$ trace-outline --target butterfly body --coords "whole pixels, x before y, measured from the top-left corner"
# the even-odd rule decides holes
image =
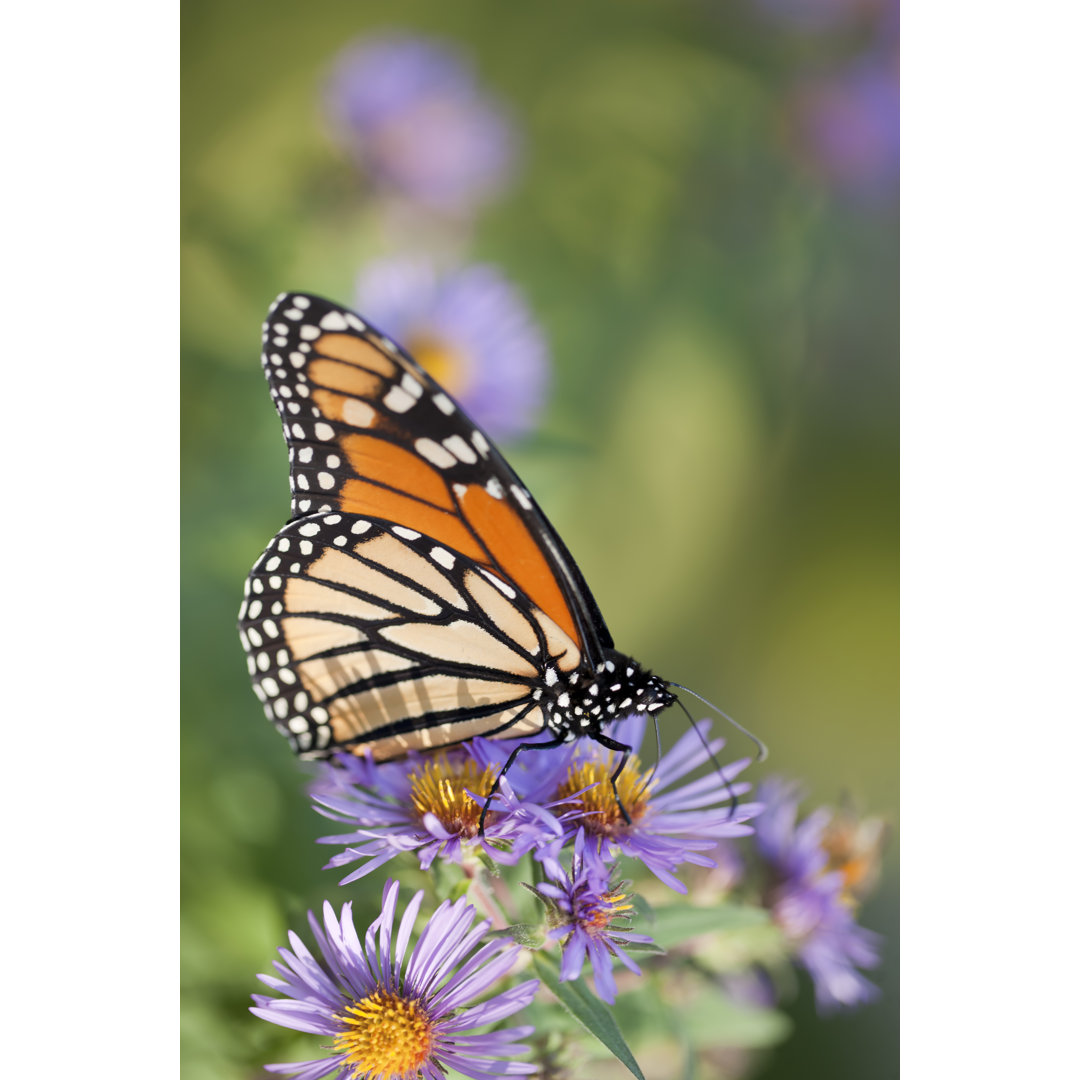
[[[249,575],[239,625],[254,689],[269,717],[303,757],[327,757],[338,749],[369,755],[379,761],[476,737],[535,739],[537,747],[589,736],[609,746],[605,726],[632,713],[660,711],[675,699],[665,682],[616,649],[583,577],[559,537],[501,454],[438,385],[401,350],[353,313],[316,297],[285,293],[273,306],[264,331],[264,366],[289,448],[293,517],[274,538]]]

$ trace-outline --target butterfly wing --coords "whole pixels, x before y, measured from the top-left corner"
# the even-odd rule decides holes
[[[352,312],[315,296],[283,293],[273,305],[264,328],[263,364],[288,442],[294,515],[340,511],[397,524],[426,536],[500,578],[528,598],[566,633],[592,668],[601,664],[603,649],[612,647],[611,637],[583,577],[555,530],[500,453],[459,407],[405,352]]]
[[[340,745],[385,761],[408,751],[450,744],[481,734],[491,737],[530,736],[544,729],[539,687],[575,670],[582,660],[575,641],[527,597],[488,568],[407,527],[337,511],[295,518],[275,537],[248,577],[239,625],[255,690],[269,717],[302,755],[317,757]]]

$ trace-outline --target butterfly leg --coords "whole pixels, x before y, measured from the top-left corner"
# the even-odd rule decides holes
[[[565,740],[560,738],[538,743],[528,743],[520,744],[513,749],[504,765],[495,780],[485,800],[479,821],[478,835],[483,838],[485,819],[491,802],[498,789],[503,778],[508,772],[520,752],[528,750],[550,749],[563,745]]]
[[[631,818],[622,802],[617,789],[617,781],[624,767],[633,748],[628,745],[609,738],[601,734],[596,734],[591,737],[601,745],[610,750],[621,752],[619,762],[611,776],[610,782],[614,799],[626,824],[631,824]]]

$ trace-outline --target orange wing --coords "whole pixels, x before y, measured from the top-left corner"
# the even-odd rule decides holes
[[[294,517],[335,511],[373,518],[419,533],[488,570],[509,587],[518,590],[568,636],[593,667],[612,640],[581,575],[561,541],[516,474],[452,398],[406,354],[353,313],[316,297],[285,293],[272,307],[265,329],[264,366],[289,446]]]

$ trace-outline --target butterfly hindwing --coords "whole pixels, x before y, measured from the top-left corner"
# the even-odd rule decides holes
[[[427,537],[527,596],[533,605],[554,621],[594,667],[611,639],[584,579],[555,531],[504,458],[458,406],[406,353],[353,313],[318,297],[284,293],[272,307],[265,329],[264,367],[289,447],[294,516],[306,516],[337,511],[392,523]]]
[[[250,575],[239,622],[253,683],[269,717],[304,756],[323,756],[339,745],[370,754],[377,760],[461,741],[477,734],[498,737],[534,735],[544,728],[537,687],[576,670],[582,659],[576,643],[531,600],[484,565],[426,535],[399,524],[334,511],[295,518],[272,541]]]

